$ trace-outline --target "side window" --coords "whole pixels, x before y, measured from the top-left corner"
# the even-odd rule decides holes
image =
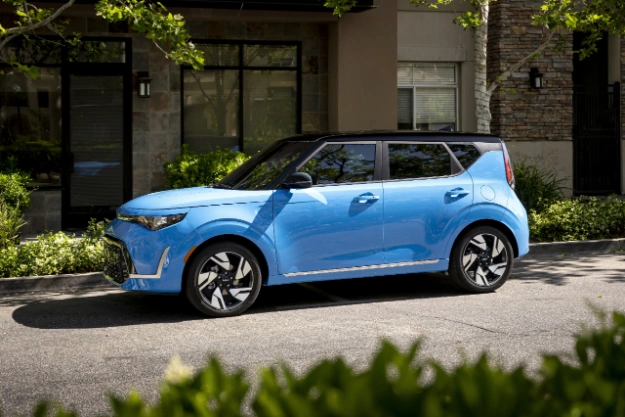
[[[475,146],[466,144],[450,144],[449,147],[463,167],[466,169],[476,161],[480,157],[480,153]]]
[[[412,179],[447,176],[452,175],[451,160],[451,156],[443,145],[439,144],[407,144],[389,143],[388,147],[390,179],[394,180],[405,179]]]
[[[376,144],[328,144],[323,148],[298,171],[310,174],[313,179],[313,184],[320,185],[361,182],[372,181],[374,177],[375,155]]]

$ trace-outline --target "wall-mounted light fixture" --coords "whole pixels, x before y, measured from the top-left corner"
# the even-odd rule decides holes
[[[151,80],[148,72],[137,72],[138,84],[139,89],[138,90],[138,96],[141,98],[149,98],[151,95]]]
[[[544,86],[544,76],[543,74],[539,72],[538,68],[531,68],[530,71],[530,76],[531,88],[538,89],[542,89]]]

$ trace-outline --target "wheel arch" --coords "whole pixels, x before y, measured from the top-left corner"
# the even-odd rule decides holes
[[[500,231],[507,237],[511,244],[514,252],[514,256],[516,259],[519,255],[519,248],[518,243],[516,237],[511,229],[505,224],[499,221],[494,220],[490,219],[484,219],[482,220],[478,220],[468,224],[458,233],[454,240],[449,252],[450,256],[453,252],[457,244],[465,234],[471,230],[481,226],[488,226],[493,227]]]
[[[269,276],[269,266],[266,257],[260,248],[251,240],[239,235],[231,234],[225,234],[212,237],[206,240],[195,248],[185,263],[183,273],[183,280],[186,280],[189,266],[202,250],[206,247],[216,243],[225,242],[230,242],[239,244],[245,247],[252,252],[258,261],[260,266],[263,279],[263,284],[266,283]]]

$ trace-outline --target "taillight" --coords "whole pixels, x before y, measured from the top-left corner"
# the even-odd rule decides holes
[[[506,173],[506,177],[509,184],[514,190],[515,186],[515,181],[513,169],[505,143],[502,140],[502,146],[504,158],[505,167]]]

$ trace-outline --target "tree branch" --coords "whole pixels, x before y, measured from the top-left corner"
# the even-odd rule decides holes
[[[13,34],[4,39],[0,44],[0,56],[3,61],[7,62],[3,55],[2,57],[2,52],[6,44],[7,44],[12,41],[12,40],[18,36],[18,34]]]
[[[39,28],[48,26],[52,22],[67,9],[74,4],[75,0],[70,0],[62,6],[57,9],[54,13],[39,22],[26,26],[20,26],[12,28],[7,29],[5,34],[10,35],[0,43],[0,51],[17,35],[23,34],[23,33],[35,30]]]
[[[21,34],[27,31],[31,31],[48,25],[53,21],[67,9],[74,4],[75,0],[70,0],[58,9],[51,15],[41,21],[28,26],[16,27],[7,29],[5,33],[11,34],[16,33]]]
[[[542,54],[549,44],[553,38],[557,30],[555,29],[550,29],[546,37],[536,50],[531,53],[520,60],[499,76],[497,78],[489,87],[487,90],[487,94],[490,95],[508,78],[512,75],[511,74],[519,70],[520,68],[534,57]]]

